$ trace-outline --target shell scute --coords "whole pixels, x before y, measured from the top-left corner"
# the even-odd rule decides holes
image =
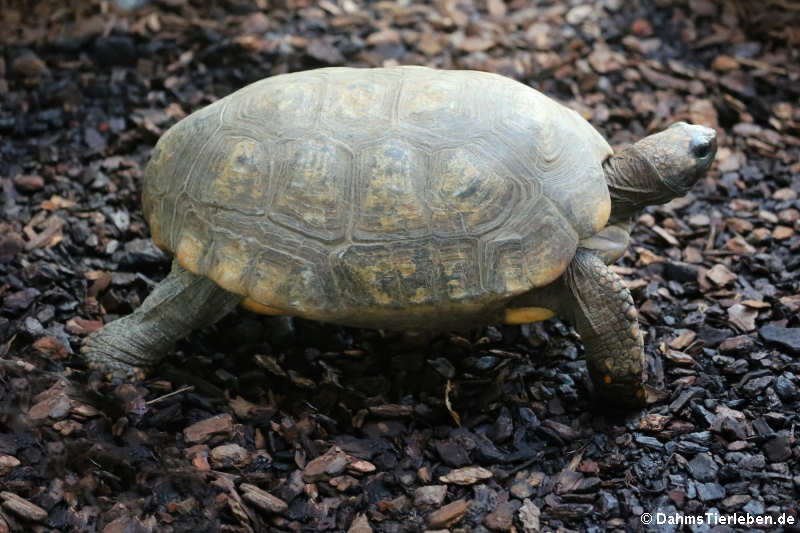
[[[473,239],[463,239],[452,242],[443,241],[436,247],[437,255],[436,263],[438,272],[437,279],[444,300],[466,302],[480,299],[485,290],[481,286],[480,266],[477,242]]]
[[[330,241],[344,238],[349,211],[347,201],[353,166],[351,152],[339,144],[322,137],[313,137],[308,139],[285,143],[279,147],[273,158],[278,167],[272,181],[278,186],[270,211],[269,218],[279,224],[317,238]]]
[[[432,213],[433,232],[438,236],[469,235],[478,235],[502,225],[510,215],[519,199],[519,192],[515,190],[517,185],[510,172],[487,156],[474,149],[457,148],[441,150],[433,156],[430,175],[429,191],[426,197]]]
[[[431,290],[433,269],[430,250],[420,247],[402,247],[383,244],[353,244],[332,255],[330,259],[336,283],[343,297],[354,305],[373,305],[400,308],[413,301],[417,303],[432,302],[434,295]]]
[[[325,92],[325,99],[320,118],[320,124],[336,135],[338,139],[354,147],[360,144],[374,139],[376,132],[387,131],[391,124],[394,103],[398,89],[396,83],[391,83],[400,74],[382,73],[370,70],[356,79],[349,76],[335,75],[329,76]]]
[[[409,69],[404,72],[404,79],[398,105],[397,120],[410,127],[435,134],[451,133],[458,130],[460,136],[468,131],[477,118],[477,109],[466,101],[463,94],[464,86],[463,76],[442,75]]]
[[[288,314],[299,314],[313,318],[329,307],[326,292],[332,288],[325,284],[326,276],[319,273],[319,263],[308,258],[278,250],[270,249],[251,257],[249,270],[246,277],[246,293],[249,298],[262,305],[279,309]]]
[[[423,198],[424,177],[427,173],[426,156],[407,142],[399,139],[391,139],[362,149],[359,159],[359,180],[356,192],[358,209],[354,225],[354,235],[356,239],[369,240],[385,240],[399,238],[403,239],[422,236],[430,233],[428,219]]]
[[[201,187],[206,186],[196,193],[202,203],[212,206],[219,206],[260,215],[264,213],[264,205],[269,192],[270,159],[259,141],[248,137],[233,137],[221,135],[215,146],[209,147],[205,153],[212,157],[202,167],[211,169],[216,175],[216,179],[207,181],[197,180],[196,183]]]
[[[290,76],[279,76],[259,81],[243,88],[224,99],[228,105],[225,109],[223,121],[227,127],[235,131],[245,129],[264,138],[278,138],[286,136],[304,136],[317,122],[322,105],[325,83],[325,77],[315,70]]]

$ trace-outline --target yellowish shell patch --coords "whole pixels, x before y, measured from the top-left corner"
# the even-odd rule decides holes
[[[603,229],[607,223],[610,216],[611,210],[611,202],[610,197],[598,204],[596,209],[594,212],[594,221],[593,221],[595,230],[599,231]]]
[[[195,273],[199,273],[199,264],[205,252],[203,242],[187,232],[183,232],[177,248],[176,255],[178,262],[183,268]]]
[[[535,265],[537,268],[529,268],[529,273],[528,278],[531,284],[535,287],[539,287],[547,285],[559,277],[566,269],[572,257],[561,256],[559,261],[555,261],[556,256],[551,256],[549,263],[541,260],[536,254],[532,253],[526,259],[528,265]]]
[[[212,279],[221,287],[231,292],[242,295],[247,294],[247,290],[243,283],[243,278],[244,272],[247,267],[247,250],[243,249],[243,245],[236,242],[232,242],[215,253],[215,263],[208,271],[207,276]]]
[[[555,314],[554,312],[546,308],[534,307],[523,307],[521,308],[510,308],[505,310],[505,315],[504,322],[511,325],[536,322],[552,318]]]

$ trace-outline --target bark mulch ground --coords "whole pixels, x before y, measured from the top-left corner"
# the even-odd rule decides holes
[[[436,0],[432,3],[281,0],[96,0],[76,2],[0,2],[0,439],[0,532],[348,531],[352,533],[642,530],[641,513],[699,516],[732,514],[785,519],[769,531],[791,530],[798,520],[800,369],[800,216],[797,196],[800,185],[800,10],[796,1],[623,0],[571,1]],[[88,370],[76,353],[84,336],[136,307],[168,269],[170,260],[149,241],[139,202],[142,171],[158,135],[182,117],[247,83],[274,74],[327,65],[381,66],[398,64],[490,70],[522,81],[574,107],[618,147],[681,119],[717,127],[721,144],[714,169],[688,196],[640,215],[631,248],[615,268],[626,279],[639,307],[656,391],[646,410],[618,413],[594,401],[576,333],[558,320],[525,327],[500,327],[440,336],[355,330],[240,311],[184,340],[148,381],[116,383]],[[715,524],[649,526],[655,531],[731,531],[756,526]]]

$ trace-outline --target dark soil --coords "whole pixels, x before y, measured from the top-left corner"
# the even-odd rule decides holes
[[[282,0],[101,0],[40,2],[0,2],[0,368],[0,530],[98,532],[334,531],[395,533],[425,531],[639,531],[643,513],[677,516],[746,515],[777,520],[769,531],[797,530],[800,483],[800,253],[800,70],[798,1],[599,0],[594,3],[504,0],[440,0],[428,3]],[[112,382],[87,369],[77,353],[85,335],[135,308],[169,268],[169,259],[150,243],[139,203],[142,171],[157,137],[181,117],[252,81],[278,73],[339,64],[366,66],[413,64],[494,71],[531,85],[579,110],[617,147],[681,119],[718,128],[721,143],[715,167],[688,196],[640,215],[630,250],[614,269],[626,279],[641,312],[654,388],[646,410],[617,412],[595,401],[575,331],[557,320],[525,327],[493,327],[456,335],[387,334],[238,312],[184,340],[149,379],[135,384]],[[717,526],[659,524],[653,532],[748,530],[752,525]]]

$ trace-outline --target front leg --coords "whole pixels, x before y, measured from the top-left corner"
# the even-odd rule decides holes
[[[579,248],[564,274],[550,285],[535,289],[512,300],[506,312],[506,322],[511,323],[529,322],[546,319],[556,314],[570,321],[581,336],[590,377],[600,395],[611,402],[628,405],[640,405],[644,402],[645,364],[643,338],[638,326],[637,312],[630,294],[620,279],[593,250]]]
[[[207,278],[193,274],[180,266],[174,261],[169,275],[155,287],[153,291],[133,313],[108,324],[85,340],[81,352],[89,366],[117,376],[125,377],[142,374],[157,364],[176,342],[193,330],[214,323],[232,310],[242,300],[241,296],[226,291]]]
[[[562,312],[572,321],[583,341],[590,376],[600,394],[612,401],[627,404],[640,404],[644,403],[645,361],[643,339],[637,321],[638,314],[631,296],[621,279],[593,252],[579,248],[564,276],[568,295],[562,305]]]

